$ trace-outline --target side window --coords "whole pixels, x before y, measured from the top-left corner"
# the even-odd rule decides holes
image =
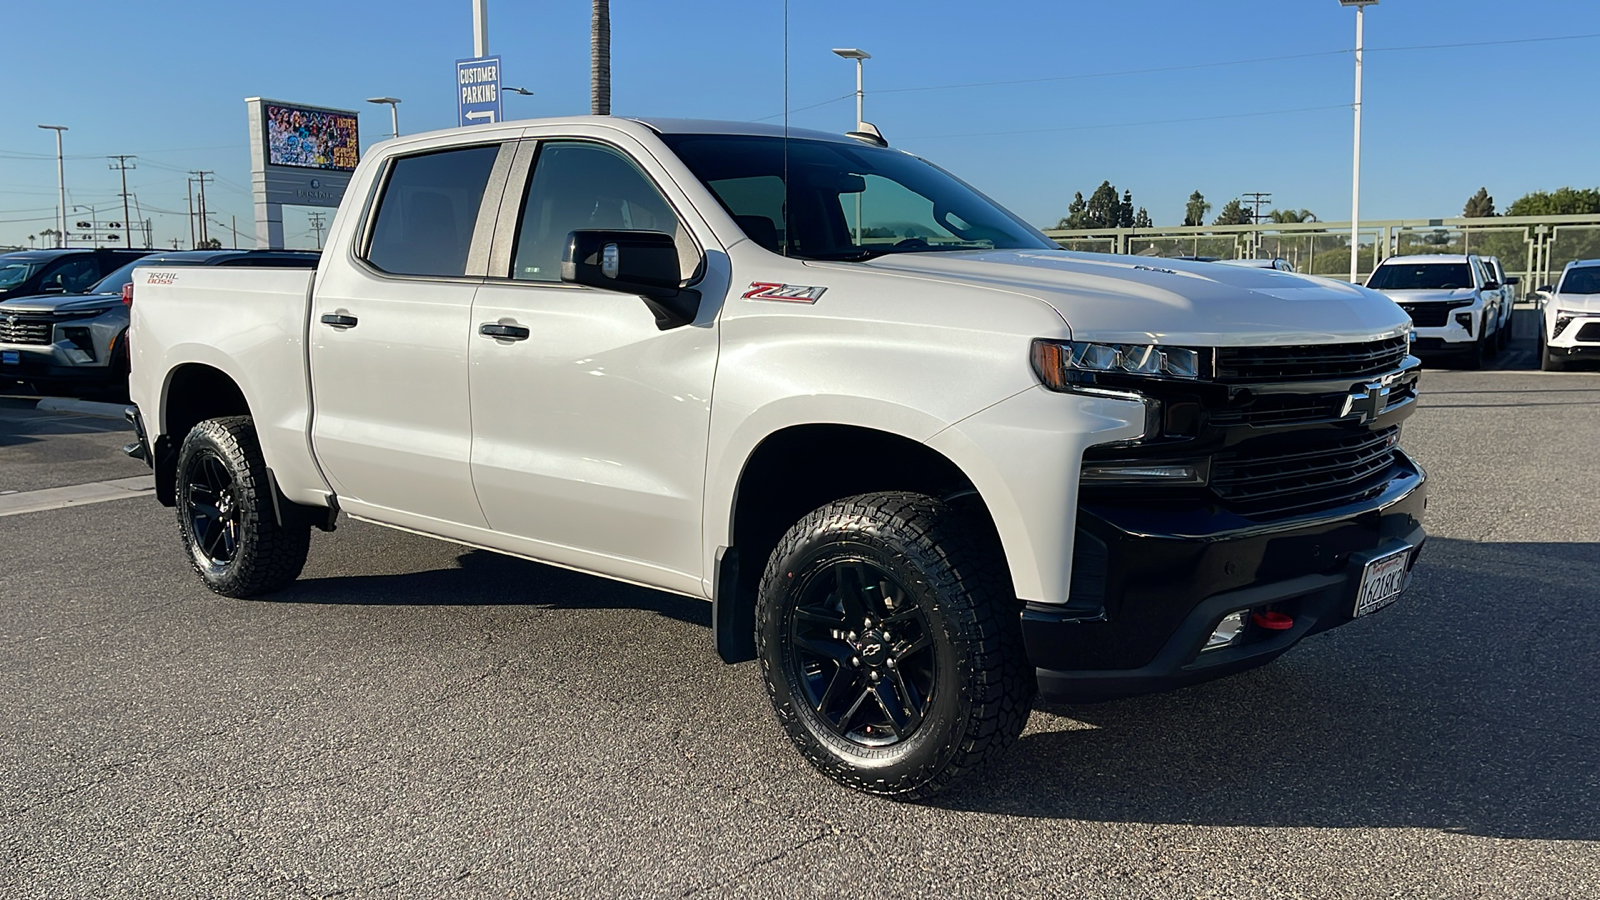
[[[47,285],[59,285],[62,290],[69,293],[81,292],[98,279],[99,267],[96,260],[92,258],[74,258],[60,263],[46,274],[43,283]]]
[[[380,270],[394,274],[438,276],[463,276],[479,209],[499,149],[498,145],[486,145],[395,159],[377,209],[366,259]]]
[[[682,270],[687,279],[698,265],[698,253],[666,199],[644,173],[627,157],[604,145],[580,142],[550,142],[541,146],[526,193],[514,249],[512,279],[552,283],[560,281],[560,262],[570,231],[600,229],[649,230],[673,235],[677,243]]]

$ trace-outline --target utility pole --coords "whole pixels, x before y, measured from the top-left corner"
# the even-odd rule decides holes
[[[233,235],[233,249],[238,249],[237,215],[231,215],[231,228]]]
[[[196,176],[199,188],[198,193],[199,237],[201,242],[209,243],[206,215],[205,193],[204,189],[207,177],[214,173],[205,169],[188,173]]]
[[[195,249],[197,239],[194,218],[193,183],[193,178],[187,179],[188,198],[188,212],[187,216],[191,231],[191,249]]]
[[[170,240],[175,251],[180,249],[181,239],[179,238],[174,238]]]
[[[1350,251],[1350,282],[1359,283],[1359,221],[1360,199],[1360,156],[1361,146],[1364,7],[1373,4],[1378,0],[1340,0],[1341,6],[1353,6],[1356,10],[1355,68],[1353,157],[1351,230]]]
[[[1261,212],[1261,207],[1264,202],[1270,202],[1272,196],[1272,192],[1251,192],[1242,194],[1242,198],[1248,199],[1252,203],[1254,208],[1252,216],[1252,220],[1254,224],[1260,224],[1262,219]]]
[[[320,252],[322,248],[322,235],[324,224],[324,214],[320,211],[314,211],[308,214],[310,227],[314,230],[316,236],[317,248]]]
[[[123,223],[125,236],[128,240],[126,246],[132,246],[131,239],[132,231],[129,213],[129,197],[126,181],[126,171],[131,168],[136,169],[136,165],[128,164],[137,157],[129,155],[115,155],[107,157],[116,163],[107,167],[119,170],[121,175],[122,190],[120,195],[123,201],[124,211]]]

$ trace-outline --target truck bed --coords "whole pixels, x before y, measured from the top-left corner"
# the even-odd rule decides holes
[[[167,426],[172,412],[166,405],[166,388],[192,367],[208,367],[224,373],[250,398],[257,434],[268,465],[285,488],[289,500],[311,504],[325,503],[324,491],[307,487],[325,485],[309,449],[310,393],[305,345],[310,288],[316,272],[302,269],[192,266],[140,269],[135,274],[129,333],[131,399],[146,415],[147,428],[181,442],[183,436]]]

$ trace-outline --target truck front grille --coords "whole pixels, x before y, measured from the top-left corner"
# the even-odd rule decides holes
[[[53,318],[44,316],[0,315],[0,343],[25,344],[50,344],[53,326]]]
[[[1216,372],[1218,380],[1226,382],[1274,382],[1336,379],[1385,373],[1398,368],[1410,352],[1407,336],[1382,340],[1357,343],[1255,347],[1225,347],[1217,349]]]
[[[1447,303],[1424,303],[1420,304],[1400,304],[1401,308],[1410,316],[1414,325],[1418,327],[1441,327],[1447,324],[1449,318],[1449,314],[1454,307]]]
[[[1210,482],[1211,489],[1230,509],[1249,516],[1270,517],[1314,511],[1370,498],[1383,490],[1393,463],[1398,427],[1329,436],[1324,432],[1307,432],[1249,441],[1214,458]]]
[[[1246,425],[1260,427],[1300,424],[1338,419],[1343,411],[1348,392],[1328,394],[1259,394],[1243,405],[1214,410],[1210,416],[1210,424],[1220,426]],[[1415,397],[1415,384],[1408,383],[1394,387],[1388,398],[1383,412]]]

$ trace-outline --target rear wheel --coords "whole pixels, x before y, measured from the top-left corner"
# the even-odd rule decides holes
[[[194,427],[182,443],[177,464],[177,515],[180,534],[192,567],[212,592],[242,599],[279,589],[297,578],[307,557],[310,537],[309,525],[293,517],[280,526],[276,517],[265,463],[249,416],[205,420]]]
[[[903,799],[930,797],[962,775],[998,759],[1024,729],[1035,688],[1021,642],[1019,612],[996,540],[987,526],[928,496],[899,492],[860,495],[821,507],[788,531],[771,557],[760,587],[756,627],[758,655],[778,719],[798,749],[817,768],[841,784],[866,792]]]

